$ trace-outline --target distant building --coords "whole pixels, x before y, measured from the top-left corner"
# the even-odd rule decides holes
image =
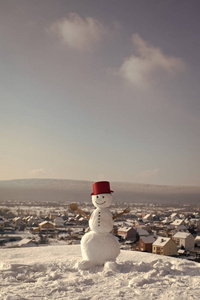
[[[196,236],[195,241],[196,246],[199,247],[200,247],[200,236]]]
[[[178,214],[176,213],[172,213],[170,216],[171,220],[173,221],[179,218]]]
[[[50,212],[50,217],[51,221],[53,221],[58,217],[58,213],[56,212]]]
[[[19,217],[15,217],[13,220],[13,224],[18,227],[19,227],[25,224],[23,220],[21,220],[23,219]]]
[[[184,225],[184,220],[182,219],[177,219],[175,220],[170,224],[175,227],[182,225]]]
[[[196,227],[200,226],[200,219],[198,218],[192,218],[189,220],[189,224],[194,226],[198,226]]]
[[[177,254],[177,246],[175,242],[170,238],[166,238],[160,237],[153,243],[152,248],[152,253],[160,255],[163,255],[172,256]]]
[[[146,214],[143,218],[143,222],[145,222],[145,223],[153,220],[152,214]]]
[[[147,233],[149,232],[140,227],[134,227],[134,228],[140,237],[143,236],[148,236],[151,234]]]
[[[132,227],[121,227],[123,228],[119,228],[117,234],[120,236],[124,239],[129,239],[136,240],[136,230]]]
[[[26,239],[22,239],[18,244],[18,247],[33,247],[37,246],[37,243],[30,239],[24,238]]]
[[[13,212],[9,211],[5,214],[5,217],[8,219],[14,219],[15,218],[15,214]]]
[[[45,230],[50,230],[55,228],[55,226],[52,222],[46,221],[44,221],[39,224],[40,231]]]
[[[140,236],[139,243],[139,248],[138,246],[139,251],[150,252],[151,254],[152,250],[152,245],[155,241],[157,239],[153,236],[142,236],[141,238]]]
[[[63,218],[58,216],[59,217],[56,217],[54,221],[55,227],[61,228],[59,227],[64,227],[64,222]]]
[[[193,249],[194,247],[194,246],[195,241],[193,235],[191,233],[183,232],[178,232],[174,235],[173,240],[176,242],[177,246],[182,247],[183,247],[187,250]]]
[[[0,231],[4,231],[4,220],[1,216],[0,219]]]

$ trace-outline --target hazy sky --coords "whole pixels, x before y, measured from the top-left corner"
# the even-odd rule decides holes
[[[62,178],[69,179],[123,181],[171,185],[200,185],[200,17],[200,0],[8,0],[0,0],[0,180],[23,178]]]

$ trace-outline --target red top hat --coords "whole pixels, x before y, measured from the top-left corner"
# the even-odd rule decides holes
[[[107,181],[99,181],[101,182],[97,182],[93,184],[93,193],[90,195],[94,195],[106,193],[111,193],[114,191],[110,190],[110,183]]]

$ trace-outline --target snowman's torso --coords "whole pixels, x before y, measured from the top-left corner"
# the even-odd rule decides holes
[[[97,233],[107,233],[111,231],[113,227],[113,223],[114,224],[112,215],[109,209],[107,208],[96,208],[92,213],[92,214],[89,221],[89,226],[91,230]]]

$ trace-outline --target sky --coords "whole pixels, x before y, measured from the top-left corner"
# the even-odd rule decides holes
[[[200,37],[199,0],[64,0],[0,0],[0,180],[27,178],[50,178],[88,180],[95,181],[103,180],[165,185],[200,185]]]

